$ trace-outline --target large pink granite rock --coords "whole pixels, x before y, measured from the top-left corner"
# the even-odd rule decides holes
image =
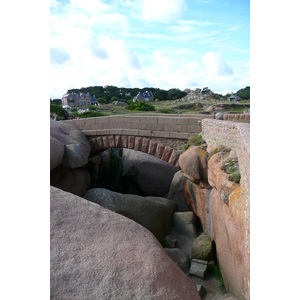
[[[218,191],[214,188],[211,194],[211,208],[212,230],[212,237],[216,244],[216,249],[217,257],[226,289],[226,291],[236,296],[240,299],[245,299],[244,296],[247,289],[247,284],[244,280],[245,268],[244,260],[246,255],[245,248],[245,229],[244,224],[245,192],[242,187],[237,187],[229,197],[229,205],[227,205],[220,199]]]
[[[162,299],[201,299],[195,284],[182,272],[168,256],[154,236],[146,229],[133,221],[127,218],[107,210],[97,204],[50,186],[51,198],[50,247],[51,253],[50,268],[50,299],[123,299],[127,300]]]
[[[195,183],[199,183],[200,179],[203,181],[207,182],[208,177],[207,172],[208,172],[207,161],[207,152],[203,149],[200,148],[200,146],[190,146],[187,150],[180,155],[179,160],[179,165],[186,177]]]

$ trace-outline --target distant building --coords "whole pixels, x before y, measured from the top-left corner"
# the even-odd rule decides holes
[[[91,105],[96,105],[99,103],[98,102],[95,96],[92,96],[88,93],[68,93],[62,96],[62,106],[79,107],[85,106],[84,107]]]
[[[146,102],[152,102],[153,100],[153,95],[151,91],[150,92],[146,91],[144,92],[140,92],[133,98],[133,102],[145,101]]]
[[[233,102],[239,102],[241,100],[240,97],[235,94],[231,93],[232,94],[228,97],[228,101]]]

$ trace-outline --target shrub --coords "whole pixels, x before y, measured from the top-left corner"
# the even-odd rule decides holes
[[[158,110],[160,114],[161,113],[172,113],[170,114],[174,113],[174,109],[168,108],[164,108],[166,107],[162,108]]]
[[[144,102],[132,102],[130,101],[128,105],[127,104],[126,109],[138,111],[155,111],[155,107],[152,104]]]
[[[241,178],[240,173],[235,173],[231,174],[229,178],[228,179],[228,180],[233,181],[238,184],[239,183]]]
[[[68,117],[68,114],[66,110],[61,107],[63,106],[55,104],[50,104],[50,113],[58,115],[61,119],[66,119],[67,121]]]
[[[97,109],[97,107],[95,106],[88,106],[88,109],[91,111],[96,111]]]
[[[97,117],[104,116],[106,115],[100,112],[94,111],[87,111],[89,112],[84,112],[79,115],[80,118],[86,118]]]
[[[196,146],[201,145],[203,143],[202,139],[202,135],[200,134],[199,133],[196,137],[188,141],[188,143],[184,145],[183,146],[184,151],[186,151],[189,147],[193,145]]]

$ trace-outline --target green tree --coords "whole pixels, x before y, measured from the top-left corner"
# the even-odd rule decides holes
[[[170,100],[174,100],[182,98],[187,95],[187,93],[179,90],[180,89],[174,88],[169,90],[168,89],[167,99]]]

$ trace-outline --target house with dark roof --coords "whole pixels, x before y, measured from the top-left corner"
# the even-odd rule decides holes
[[[231,93],[232,94],[228,97],[228,101],[231,102],[240,102],[241,98],[240,100],[240,97],[235,94]]]
[[[96,105],[99,103],[98,102],[95,96],[91,96],[88,92],[86,93],[68,93],[62,96],[62,106],[71,107],[80,107],[84,106],[84,107],[92,105]]]
[[[133,102],[145,101],[146,102],[152,102],[153,100],[153,95],[151,91],[147,91],[143,92],[139,92],[133,99]]]

